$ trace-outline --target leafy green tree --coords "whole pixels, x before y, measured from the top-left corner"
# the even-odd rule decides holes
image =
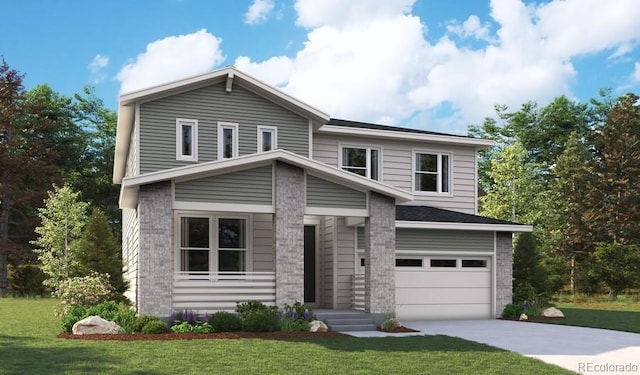
[[[616,299],[619,292],[625,289],[640,285],[640,245],[627,245],[615,243],[601,243],[596,246],[594,253],[595,267],[594,266],[595,275],[610,288],[612,298]]]
[[[515,242],[513,257],[513,274],[514,282],[513,284],[514,290],[523,285],[528,284],[532,286],[537,294],[545,293],[549,292],[548,274],[542,264],[542,256],[539,252],[535,235],[531,233],[521,233]]]
[[[73,245],[79,266],[79,273],[82,275],[90,275],[92,271],[101,274],[108,274],[110,283],[116,292],[121,294],[126,291],[127,286],[123,278],[120,247],[106,216],[99,208],[93,208],[80,237]]]
[[[63,281],[73,276],[78,276],[82,273],[76,247],[71,245],[82,236],[85,225],[88,203],[79,200],[79,194],[66,185],[61,188],[54,186],[54,191],[48,193],[49,197],[45,202],[45,207],[40,209],[38,214],[43,224],[35,229],[39,237],[33,242],[37,247],[36,252],[41,263],[42,270],[48,277],[44,284],[57,290]]]

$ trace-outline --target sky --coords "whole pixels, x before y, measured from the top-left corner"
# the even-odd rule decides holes
[[[81,91],[84,85],[93,85],[106,106],[117,111],[119,94],[207,72],[231,65],[337,118],[466,135],[467,125],[480,125],[487,116],[493,117],[495,104],[507,105],[514,111],[527,101],[535,101],[542,107],[561,94],[582,102],[598,96],[599,88],[611,88],[614,96],[640,91],[640,0],[559,0],[549,1],[493,0],[139,0],[66,1],[24,0],[3,3],[3,18],[0,24],[0,53],[12,68],[24,73],[26,89],[45,83],[65,96]]]

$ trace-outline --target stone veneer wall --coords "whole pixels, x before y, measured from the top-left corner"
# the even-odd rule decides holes
[[[275,195],[274,238],[276,285],[276,302],[278,306],[304,300],[304,220],[305,198],[305,182],[303,169],[280,162],[276,162],[275,181]]]
[[[364,233],[365,241],[365,311],[380,317],[383,313],[395,313],[395,199],[371,192],[369,201],[370,215],[365,221]]]
[[[139,268],[138,293],[138,314],[151,314],[163,317],[169,317],[172,312],[172,291],[173,269],[172,235],[173,231],[172,198],[171,182],[163,182],[140,187],[138,202],[139,227],[140,229],[138,263]]]
[[[512,233],[508,232],[497,232],[496,237],[496,317],[501,316],[505,306],[512,302],[513,267],[513,246]]]

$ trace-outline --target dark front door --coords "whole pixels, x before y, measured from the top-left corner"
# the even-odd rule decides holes
[[[304,303],[316,303],[316,226],[305,226],[304,229]]]

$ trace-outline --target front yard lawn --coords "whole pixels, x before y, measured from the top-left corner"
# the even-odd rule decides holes
[[[565,315],[565,319],[556,319],[544,321],[545,323],[587,327],[609,329],[636,333],[640,333],[640,307],[629,305],[622,306],[615,303],[584,304],[568,303],[564,303],[557,306]]]
[[[58,320],[51,313],[56,300],[0,299],[0,374],[51,373],[117,373],[121,374],[226,373],[233,374],[262,373],[363,374],[379,373],[400,374],[500,374],[509,373],[572,374],[570,372],[534,359],[481,344],[444,336],[397,337],[385,338],[348,338],[293,340],[236,339],[216,340],[154,341],[92,341],[59,339],[55,337],[60,331]]]

